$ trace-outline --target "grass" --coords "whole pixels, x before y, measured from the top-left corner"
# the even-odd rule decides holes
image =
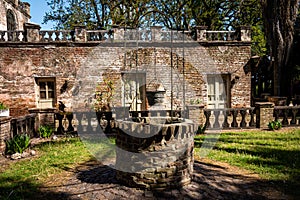
[[[0,199],[31,199],[34,194],[38,191],[38,187],[50,176],[54,174],[58,174],[62,172],[67,168],[71,168],[79,164],[87,161],[93,159],[90,154],[82,143],[79,138],[66,138],[59,141],[53,142],[49,142],[43,143],[35,147],[36,150],[38,150],[39,156],[28,159],[23,160],[10,164],[14,166],[12,166],[8,169],[4,171],[0,174]]]
[[[256,173],[261,177],[279,184],[289,193],[293,195],[300,195],[298,189],[300,185],[300,128],[288,131],[260,131],[230,132],[218,134],[209,134],[196,136],[195,141],[195,147],[196,157],[203,149],[202,144],[204,144],[204,139],[207,146],[211,145],[212,148],[206,156],[210,159],[225,162],[238,167],[249,170]],[[215,138],[216,143],[212,142]]]
[[[209,144],[213,147],[208,153],[207,157],[212,160],[222,161],[241,168],[249,170],[258,174],[263,178],[271,181],[276,184],[280,184],[285,189],[287,193],[296,196],[300,196],[299,190],[300,184],[300,130],[293,130],[289,131],[256,131],[234,132],[221,133],[220,135],[209,134],[203,135],[197,135],[195,138],[195,158],[199,157],[199,152],[204,149],[203,144]],[[63,138],[58,141],[42,143],[34,147],[38,151],[38,156],[10,163],[10,166],[0,170],[0,199],[32,199],[33,195],[40,192],[39,188],[53,175],[62,174],[66,169],[71,169],[78,165],[95,159],[86,148],[87,144],[90,149],[96,149],[95,152],[106,150],[107,152],[97,156],[109,155],[114,156],[114,151],[109,144],[115,142],[109,139],[109,143],[105,142],[102,146],[97,145],[95,140],[85,141],[85,146],[79,138]]]

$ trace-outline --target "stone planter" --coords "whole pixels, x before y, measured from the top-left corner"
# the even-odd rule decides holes
[[[2,109],[4,110],[0,110],[0,117],[8,117],[10,114],[9,109]]]
[[[118,129],[116,140],[117,149],[116,154],[116,166],[117,172],[116,176],[119,181],[131,187],[137,187],[150,190],[163,190],[169,188],[178,188],[191,182],[194,158],[193,156],[194,142],[194,133],[196,128],[192,121],[184,119],[177,119],[175,122],[171,121],[169,117],[139,117],[141,118],[136,118],[131,121],[125,121],[119,120],[116,122]]]

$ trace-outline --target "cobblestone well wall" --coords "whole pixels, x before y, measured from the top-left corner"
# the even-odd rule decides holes
[[[118,132],[116,140],[117,148],[116,166],[117,168],[117,179],[121,182],[129,186],[152,190],[162,190],[168,188],[177,188],[190,183],[192,177],[194,157],[193,158],[194,140],[194,134],[195,126],[190,122],[186,121],[179,123],[170,124],[142,123],[138,123],[131,121],[117,121]]]

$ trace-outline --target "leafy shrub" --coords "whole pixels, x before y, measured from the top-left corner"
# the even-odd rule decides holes
[[[40,137],[44,138],[48,138],[52,135],[53,131],[52,127],[48,125],[43,126],[39,127],[38,131],[40,136]]]
[[[270,130],[274,130],[272,131],[276,130],[279,130],[282,126],[282,125],[280,121],[272,121],[270,122],[269,122],[268,126]]]
[[[206,125],[199,125],[197,130],[196,134],[204,134],[204,133],[206,129]]]
[[[5,141],[6,145],[6,154],[23,153],[23,151],[29,147],[30,141],[30,137],[26,134],[22,134],[20,135],[16,135],[11,139]]]
[[[4,103],[0,102],[0,110],[4,110],[8,108]]]

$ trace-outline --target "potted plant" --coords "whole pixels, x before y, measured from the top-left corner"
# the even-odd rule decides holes
[[[1,117],[8,116],[9,116],[9,108],[2,102],[0,102],[0,115]]]

